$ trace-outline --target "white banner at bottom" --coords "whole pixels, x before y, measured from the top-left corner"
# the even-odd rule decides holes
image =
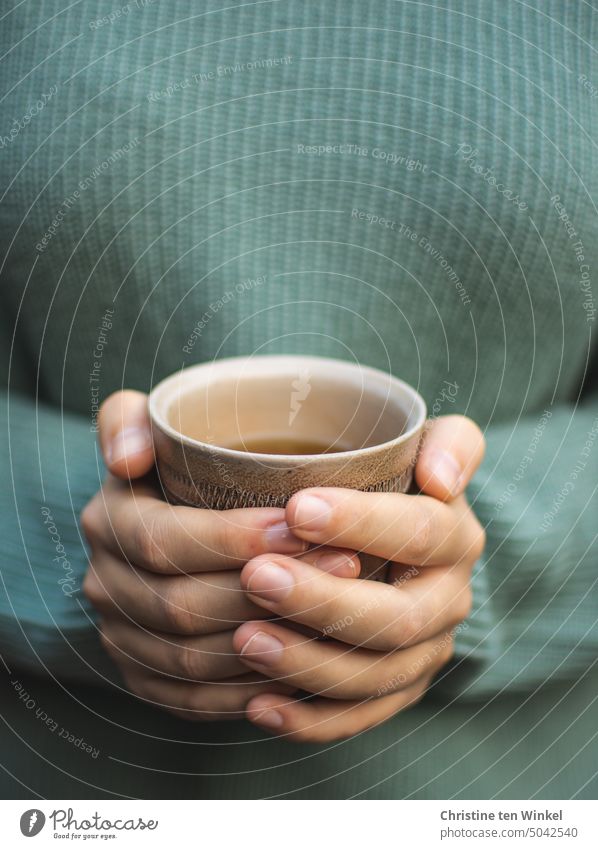
[[[598,828],[595,802],[589,801],[369,801],[234,801],[170,800],[126,801],[103,800],[59,801],[22,800],[0,802],[0,845],[5,849],[28,845],[107,844],[122,847],[208,847],[213,848],[235,846],[239,849],[265,849],[270,848],[299,849],[335,846],[344,849],[370,849],[375,842],[392,849],[410,844],[427,847],[541,847],[591,849],[598,847]]]

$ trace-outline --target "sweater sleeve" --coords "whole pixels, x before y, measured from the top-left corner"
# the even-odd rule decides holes
[[[0,515],[2,538],[0,550],[0,654],[10,671],[21,669],[62,678],[82,679],[101,684],[105,677],[113,677],[113,667],[99,644],[92,610],[83,595],[81,587],[87,564],[86,548],[80,532],[78,518],[81,508],[99,487],[104,472],[89,421],[36,403],[26,397],[4,392],[0,394],[0,418],[5,438],[1,440],[0,463],[3,484],[0,488]]]
[[[592,394],[580,404],[550,408],[516,422],[492,426],[487,430],[487,456],[468,493],[474,509],[487,531],[487,548],[474,573],[474,607],[470,619],[457,631],[455,668],[439,686],[463,697],[478,698],[504,691],[528,691],[549,680],[571,681],[583,675],[598,655],[598,550],[597,536],[598,500],[598,396],[594,383]]]
[[[583,673],[598,655],[598,548],[596,540],[598,449],[598,400],[595,395],[582,405],[551,408],[536,415],[487,429],[487,456],[469,491],[473,507],[488,533],[487,548],[474,573],[474,608],[470,619],[456,632],[457,657],[450,674],[442,676],[439,687],[463,698],[480,698],[503,691],[527,691],[551,678],[568,680]],[[0,599],[0,653],[8,667],[101,684],[115,677],[114,668],[99,644],[93,612],[80,591],[88,557],[77,519],[82,507],[98,488],[105,472],[88,421],[4,392],[0,397],[0,413],[4,435],[0,457],[4,485],[0,489],[2,531]]]

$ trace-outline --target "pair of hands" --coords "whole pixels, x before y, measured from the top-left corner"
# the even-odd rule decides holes
[[[462,493],[483,456],[484,440],[476,424],[461,416],[447,416],[430,423],[414,474],[421,494],[368,493],[330,488],[306,490],[293,496],[286,509],[260,508],[214,511],[167,504],[146,476],[154,464],[146,395],[129,391],[113,394],[102,406],[99,419],[100,443],[109,474],[103,486],[85,508],[80,519],[92,552],[83,590],[101,616],[101,639],[131,691],[142,699],[187,719],[213,720],[247,718],[259,726],[294,740],[322,743],[351,736],[383,721],[420,700],[432,679],[452,655],[453,629],[468,615],[471,605],[470,574],[484,547],[485,535]],[[360,565],[358,551],[390,560],[387,583],[358,579]],[[315,695],[307,700],[297,690]]]

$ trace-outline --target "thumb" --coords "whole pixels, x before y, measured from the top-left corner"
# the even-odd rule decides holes
[[[111,473],[122,479],[131,479],[141,477],[151,469],[154,461],[153,447],[146,394],[131,390],[114,392],[103,403],[100,409],[98,418],[100,447],[106,464]]]
[[[483,458],[485,447],[485,439],[479,427],[469,418],[457,414],[438,418],[428,423],[426,432],[415,469],[415,479],[418,486],[424,493],[443,501],[451,500],[464,491]]]

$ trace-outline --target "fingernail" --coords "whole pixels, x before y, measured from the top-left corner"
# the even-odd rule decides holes
[[[267,710],[262,713],[252,718],[253,721],[268,728],[280,728],[283,724],[284,721],[282,716],[278,711],[272,710]]]
[[[281,521],[268,527],[265,532],[265,539],[267,550],[277,553],[298,553],[306,550],[308,546],[306,542],[293,535],[285,521]]]
[[[242,648],[240,653],[242,657],[252,660],[262,665],[268,665],[276,663],[280,658],[283,652],[284,648],[283,644],[276,638],[264,632],[258,631],[246,642]]]
[[[452,495],[457,495],[460,489],[461,481],[461,468],[454,456],[448,452],[441,451],[434,455],[433,462],[434,473],[437,478]]]
[[[307,494],[299,497],[298,502],[295,508],[295,519],[297,526],[300,526],[302,530],[313,531],[319,531],[325,529],[329,522],[331,512],[331,508],[329,504],[321,498]]]
[[[148,428],[128,427],[117,433],[108,447],[106,461],[110,464],[142,452],[152,447],[152,443],[151,434]]]
[[[319,569],[326,572],[331,572],[338,569],[350,569],[354,574],[356,570],[356,565],[352,558],[345,554],[340,552],[330,552],[322,554],[314,560],[314,565]]]
[[[267,562],[260,565],[252,574],[247,584],[247,588],[248,592],[260,596],[266,600],[275,602],[284,600],[290,593],[294,586],[294,580],[289,571],[274,563]]]

